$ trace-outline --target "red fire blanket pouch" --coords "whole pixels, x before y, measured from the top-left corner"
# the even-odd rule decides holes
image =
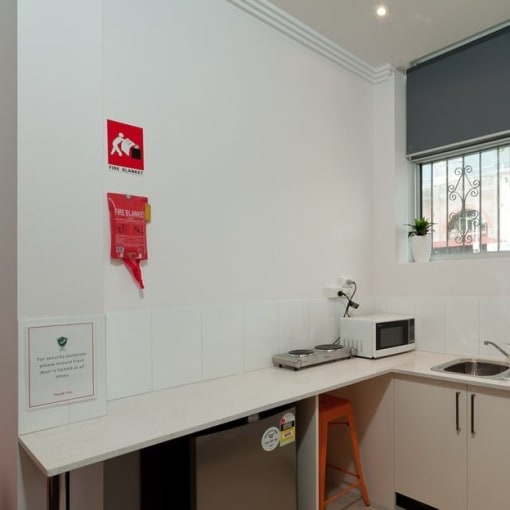
[[[142,290],[144,287],[140,266],[140,262],[147,259],[146,223],[150,221],[150,208],[147,197],[113,193],[107,193],[108,206],[110,215],[111,243],[110,255],[112,259],[121,259],[130,271]]]

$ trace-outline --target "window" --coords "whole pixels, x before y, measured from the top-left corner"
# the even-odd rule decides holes
[[[446,154],[423,160],[417,163],[419,174],[419,199],[421,206],[419,214],[431,219],[434,224],[432,235],[432,255],[461,254],[475,254],[510,251],[510,141],[499,145],[480,147],[451,154]]]
[[[505,27],[474,39],[460,46],[456,45],[443,53],[432,58],[428,57],[412,65],[406,70],[407,155],[414,158],[442,150],[450,149],[481,141],[500,139],[510,133],[508,120],[510,116],[510,67],[507,62],[510,51],[510,26],[507,22]]]

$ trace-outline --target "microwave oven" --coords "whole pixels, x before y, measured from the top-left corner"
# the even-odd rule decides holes
[[[382,314],[371,314],[340,319],[340,328],[341,342],[343,346],[349,348],[354,355],[366,358],[379,358],[393,355],[413,350],[415,345],[415,330],[413,317]]]

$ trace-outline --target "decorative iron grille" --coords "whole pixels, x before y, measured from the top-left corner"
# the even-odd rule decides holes
[[[420,163],[421,215],[428,217],[435,224],[432,234],[433,254],[472,253],[510,251],[510,144],[448,157],[438,158]]]

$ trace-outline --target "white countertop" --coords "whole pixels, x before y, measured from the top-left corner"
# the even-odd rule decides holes
[[[347,359],[297,371],[275,367],[107,402],[107,412],[105,416],[63,426],[26,434],[19,437],[19,442],[46,476],[53,476],[127,453],[174,438],[182,436],[283,404],[294,402],[328,391],[388,373],[399,373],[464,382],[468,384],[510,390],[510,381],[501,381],[433,372],[430,367],[460,356],[415,351],[378,360],[370,360],[358,358]]]

